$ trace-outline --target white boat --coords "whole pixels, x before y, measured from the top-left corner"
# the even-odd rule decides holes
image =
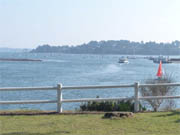
[[[118,64],[119,63],[129,63],[128,59],[126,58],[119,58]]]

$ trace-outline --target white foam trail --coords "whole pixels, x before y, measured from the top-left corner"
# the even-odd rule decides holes
[[[104,67],[106,68],[102,70],[101,73],[115,73],[120,71],[121,69],[121,67],[118,67],[118,66],[114,64],[112,64],[108,65],[107,67]]]
[[[68,61],[60,60],[49,59],[45,59],[42,61],[47,62],[56,62],[61,63],[66,62]]]
[[[119,68],[118,66],[114,64],[109,64],[111,65],[107,65],[106,67],[100,67],[98,70],[91,72],[85,74],[90,75],[105,74],[109,74],[118,72],[122,70],[120,66]]]

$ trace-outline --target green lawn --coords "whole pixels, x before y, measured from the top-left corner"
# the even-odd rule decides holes
[[[180,135],[180,111],[176,111],[172,112],[167,112],[145,113],[140,113],[133,115],[135,116],[130,118],[108,119],[103,119],[101,114],[92,114],[70,115],[38,115],[28,116],[23,115],[17,116],[19,115],[13,116],[0,116],[0,135]]]

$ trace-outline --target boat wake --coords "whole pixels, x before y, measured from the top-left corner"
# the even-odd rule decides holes
[[[104,75],[108,74],[112,74],[122,71],[121,67],[118,66],[114,64],[110,64],[110,65],[105,66],[107,67],[101,67],[98,69],[94,71],[91,71],[87,73],[84,73],[89,76],[99,75],[103,75],[106,74]],[[83,76],[85,75],[83,74],[82,74]]]
[[[102,70],[101,73],[115,73],[121,71],[121,68],[118,66],[114,64],[111,64],[109,65]]]
[[[43,62],[54,62],[61,63],[66,62],[68,61],[60,60],[48,59],[44,59]]]

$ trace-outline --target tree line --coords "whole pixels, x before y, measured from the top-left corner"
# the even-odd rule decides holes
[[[140,41],[142,42],[137,42],[126,40],[110,40],[106,41],[90,41],[89,43],[75,46],[70,46],[66,45],[60,46],[54,46],[46,44],[45,45],[41,45],[31,51],[31,52],[36,53],[60,53],[79,54],[113,54],[132,55],[180,55],[180,41],[177,40],[170,43],[166,43],[146,42]]]

